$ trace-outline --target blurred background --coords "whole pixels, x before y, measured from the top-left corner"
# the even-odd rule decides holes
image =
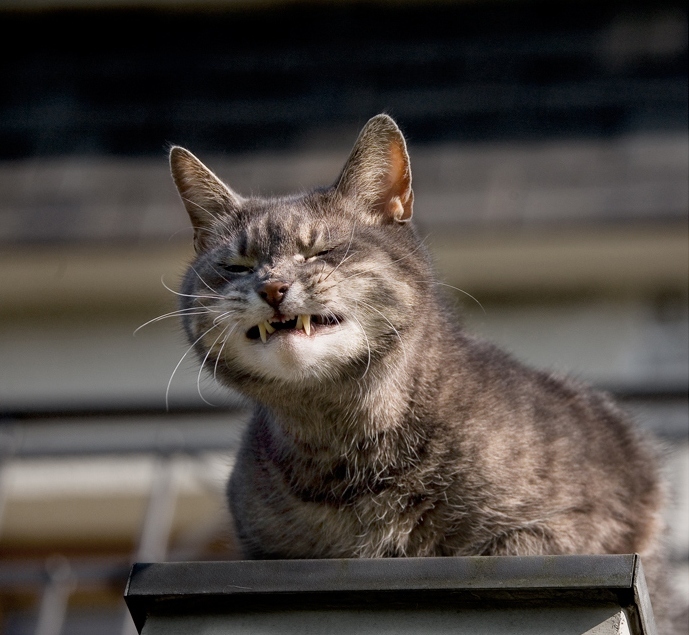
[[[498,342],[532,365],[568,372],[610,391],[660,440],[672,491],[670,545],[679,588],[689,595],[688,242],[687,7],[675,0],[530,2],[525,0],[322,2],[263,0],[3,0],[0,4],[0,260],[0,632],[9,635],[127,634],[132,629],[121,598],[131,561],[238,558],[221,492],[246,414],[238,399],[199,374],[173,318],[143,324],[176,308],[173,291],[191,254],[191,230],[168,173],[166,151],[170,143],[185,145],[241,193],[278,194],[334,181],[363,123],[379,111],[393,115],[408,138],[416,193],[415,216],[445,283],[464,290],[454,298],[467,327]]]

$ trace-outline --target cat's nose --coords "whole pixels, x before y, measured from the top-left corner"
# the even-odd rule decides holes
[[[271,306],[277,310],[289,288],[289,284],[283,281],[270,281],[261,286],[258,291],[259,296]]]

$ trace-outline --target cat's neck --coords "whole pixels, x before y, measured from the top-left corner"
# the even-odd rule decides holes
[[[290,387],[262,396],[261,401],[272,418],[290,435],[305,442],[314,441],[327,443],[337,438],[374,434],[378,431],[396,425],[407,406],[408,396],[394,381],[393,375],[370,368],[366,376],[359,378],[345,378],[323,390],[318,386],[294,388]]]
[[[437,360],[451,353],[442,346],[442,333],[437,331],[431,336],[420,333],[416,338],[407,338],[404,348],[399,348],[369,366],[359,375],[341,378],[336,382],[324,386],[318,383],[301,387],[285,386],[282,390],[264,389],[256,397],[263,406],[265,415],[280,434],[285,434],[296,442],[316,447],[330,447],[363,443],[404,427],[420,417],[419,409],[431,407],[435,396],[430,394],[432,387],[439,384],[437,376],[443,367]],[[428,363],[431,356],[434,363]]]

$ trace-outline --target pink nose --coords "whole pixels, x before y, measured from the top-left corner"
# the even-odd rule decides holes
[[[271,306],[277,310],[289,288],[289,284],[283,281],[272,281],[264,284],[258,291],[259,296]]]

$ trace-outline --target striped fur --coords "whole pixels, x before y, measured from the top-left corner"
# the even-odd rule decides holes
[[[225,185],[184,148],[171,149],[172,174],[194,225],[197,256],[186,276],[182,291],[185,330],[205,367],[223,383],[239,391],[256,405],[228,486],[228,498],[244,554],[252,558],[293,558],[527,554],[642,553],[654,595],[659,591],[663,490],[652,451],[607,396],[570,380],[527,368],[496,348],[463,332],[438,290],[427,253],[412,224],[411,172],[404,139],[391,118],[380,114],[365,126],[337,182],[331,187],[285,198],[243,198]],[[257,324],[301,315],[312,316],[312,334],[292,328],[261,336]],[[265,298],[280,296],[277,309]]]

